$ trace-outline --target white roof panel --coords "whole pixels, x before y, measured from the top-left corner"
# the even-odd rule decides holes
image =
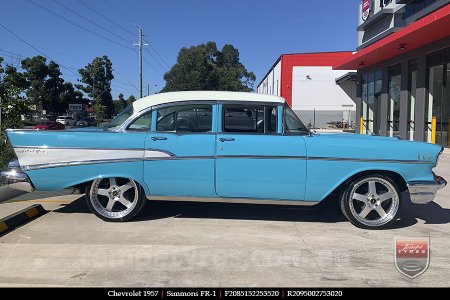
[[[224,101],[241,101],[262,102],[281,103],[285,103],[285,99],[277,96],[264,94],[240,92],[203,91],[183,91],[181,92],[174,92],[162,93],[149,96],[136,100],[133,104],[134,111],[138,112],[144,109],[161,104],[185,101],[217,101],[215,100]]]

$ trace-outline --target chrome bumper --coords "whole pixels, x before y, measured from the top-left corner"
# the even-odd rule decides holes
[[[447,185],[447,181],[443,178],[439,176],[435,176],[435,181],[418,181],[408,182],[407,185],[409,190],[410,196],[412,203],[419,204],[425,204],[433,201],[436,195],[438,190],[443,188]]]
[[[17,160],[14,160],[9,163],[7,170],[1,171],[0,176],[0,182],[5,183],[9,187],[14,189],[22,191],[29,192],[35,191],[28,176],[21,170]]]

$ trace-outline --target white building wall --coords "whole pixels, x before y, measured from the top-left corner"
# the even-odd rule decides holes
[[[276,95],[279,96],[281,92],[281,59],[262,81],[260,85],[257,88],[257,92],[259,93]]]
[[[309,124],[318,128],[326,128],[328,123],[333,122],[340,122],[344,121],[349,122],[355,121],[354,113],[355,115],[356,106],[351,97],[334,81],[341,76],[349,72],[348,70],[333,70],[331,66],[312,67],[308,66],[293,67],[292,98],[292,108],[298,114],[305,124]]]

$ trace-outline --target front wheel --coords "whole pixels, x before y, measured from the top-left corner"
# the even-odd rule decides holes
[[[126,221],[136,216],[145,204],[145,199],[143,190],[141,186],[133,180],[122,178],[98,178],[86,187],[86,192],[85,196],[88,206],[93,213],[100,218],[106,221],[117,222]]]
[[[380,175],[369,175],[357,179],[350,183],[342,194],[340,200],[341,210],[351,223],[358,227],[366,229],[382,229],[387,227],[393,223],[398,217],[400,211],[402,199],[400,190],[395,182],[386,176]]]

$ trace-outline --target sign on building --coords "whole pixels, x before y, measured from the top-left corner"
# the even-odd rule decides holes
[[[362,12],[361,17],[362,15],[362,20],[365,21],[368,19],[370,13],[371,5],[371,0],[363,0],[362,3]]]
[[[69,112],[73,113],[76,112],[82,112],[83,108],[83,105],[81,104],[69,104]]]

